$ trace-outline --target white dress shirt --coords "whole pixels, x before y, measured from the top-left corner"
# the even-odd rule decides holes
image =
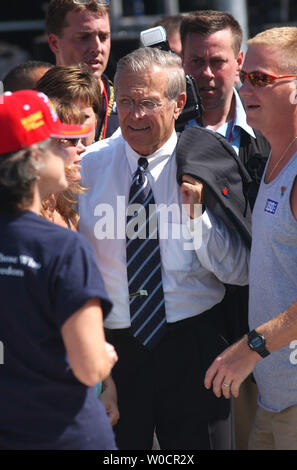
[[[175,322],[202,313],[221,301],[225,292],[224,283],[243,285],[248,283],[248,267],[249,253],[237,234],[226,227],[221,221],[214,218],[207,210],[199,217],[193,221],[189,219],[182,207],[180,189],[176,180],[176,171],[175,150],[177,137],[174,131],[169,140],[153,154],[147,157],[149,164],[147,172],[158,210],[158,216],[163,285],[167,322]],[[126,265],[126,248],[125,225],[130,186],[140,155],[135,152],[122,137],[118,136],[95,143],[87,151],[82,162],[82,185],[90,189],[79,198],[79,211],[80,215],[79,230],[91,241],[106,288],[114,307],[105,322],[107,328],[126,328],[130,326],[129,299]]]

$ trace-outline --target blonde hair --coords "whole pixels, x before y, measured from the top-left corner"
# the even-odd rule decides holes
[[[287,27],[277,27],[271,28],[259,33],[255,36],[247,41],[247,46],[259,46],[275,48],[281,52],[280,57],[280,62],[274,65],[282,72],[297,73],[297,27]]]
[[[87,190],[78,183],[72,180],[72,169],[65,167],[65,174],[69,185],[68,189],[57,194],[51,194],[42,201],[41,214],[47,220],[53,221],[53,209],[55,209],[68,221],[76,228],[78,227],[79,216],[76,209],[77,203],[77,195],[84,193]],[[84,115],[78,107],[69,102],[60,102],[56,100],[52,100],[59,118],[63,123],[70,124],[83,124],[85,119]]]

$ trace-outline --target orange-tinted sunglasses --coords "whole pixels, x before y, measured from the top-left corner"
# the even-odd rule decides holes
[[[245,79],[247,78],[253,87],[264,87],[273,82],[274,80],[279,79],[293,77],[297,77],[297,75],[284,75],[276,76],[268,74],[263,72],[255,71],[248,73],[242,70],[239,73],[239,77],[242,83],[244,83]]]

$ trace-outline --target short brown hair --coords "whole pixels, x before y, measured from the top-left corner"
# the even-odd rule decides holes
[[[182,47],[184,49],[187,36],[191,33],[194,33],[203,36],[209,36],[209,35],[225,29],[230,29],[233,37],[233,47],[235,56],[237,56],[241,48],[242,38],[243,34],[240,26],[236,19],[231,14],[224,12],[212,10],[202,10],[189,13],[190,14],[184,16],[181,23],[181,30],[180,28]]]
[[[98,80],[84,65],[72,66],[59,65],[51,68],[43,75],[36,85],[36,89],[46,94],[52,99],[58,99],[63,101],[76,102],[80,101],[88,106],[92,107],[95,113],[99,116],[101,109],[101,95],[100,86]]]
[[[163,26],[166,31],[167,35],[168,38],[177,32],[179,33],[180,29],[180,25],[183,18],[183,15],[179,14],[175,15],[168,15],[161,18],[156,21],[150,26],[151,28],[159,26]]]
[[[74,0],[51,0],[48,7],[47,11],[45,29],[47,35],[54,34],[58,36],[61,36],[65,27],[67,26],[66,20],[66,16],[69,12],[73,11],[77,12],[81,11],[88,10],[96,15],[100,16],[109,15],[109,7],[97,3],[96,1],[92,0],[88,3],[84,5],[77,4],[72,1]]]

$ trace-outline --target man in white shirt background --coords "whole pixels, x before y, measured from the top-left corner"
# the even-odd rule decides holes
[[[118,391],[120,419],[115,428],[118,449],[151,449],[155,429],[161,449],[226,449],[231,447],[230,401],[213,398],[203,385],[204,372],[218,351],[225,349],[219,326],[213,319],[218,317],[218,306],[225,294],[224,283],[247,284],[248,266],[248,251],[237,232],[231,231],[207,209],[197,217],[193,206],[202,202],[203,185],[184,175],[182,188],[177,185],[175,153],[177,141],[174,125],[186,102],[185,77],[180,58],[175,54],[151,48],[141,48],[120,59],[115,78],[118,111],[122,135],[92,145],[83,159],[82,182],[89,189],[79,200],[80,230],[92,243],[107,291],[113,303],[113,309],[105,324],[107,337],[117,350],[119,361],[113,375]],[[135,180],[140,188],[133,196],[133,200],[147,188],[151,188],[157,209],[160,262],[157,266],[148,269],[148,278],[137,287],[133,283],[147,268],[154,254],[147,249],[154,235],[145,238],[143,245],[129,255],[128,247],[134,241],[131,235],[126,239],[125,223],[129,200]],[[162,307],[166,316],[154,328],[147,338],[141,335],[155,319],[155,312],[161,315]],[[134,332],[133,325],[146,309],[148,316],[143,325],[138,324],[138,331]],[[161,281],[152,291],[150,282],[160,268]],[[190,218],[184,211],[182,203],[187,204],[190,210]],[[136,301],[140,306],[136,313],[131,314]],[[131,279],[130,267],[134,263],[136,270]],[[158,294],[158,307],[153,303],[156,290]],[[164,224],[164,212],[169,222]],[[136,220],[142,213],[140,208]],[[154,341],[156,330],[159,335]]]

